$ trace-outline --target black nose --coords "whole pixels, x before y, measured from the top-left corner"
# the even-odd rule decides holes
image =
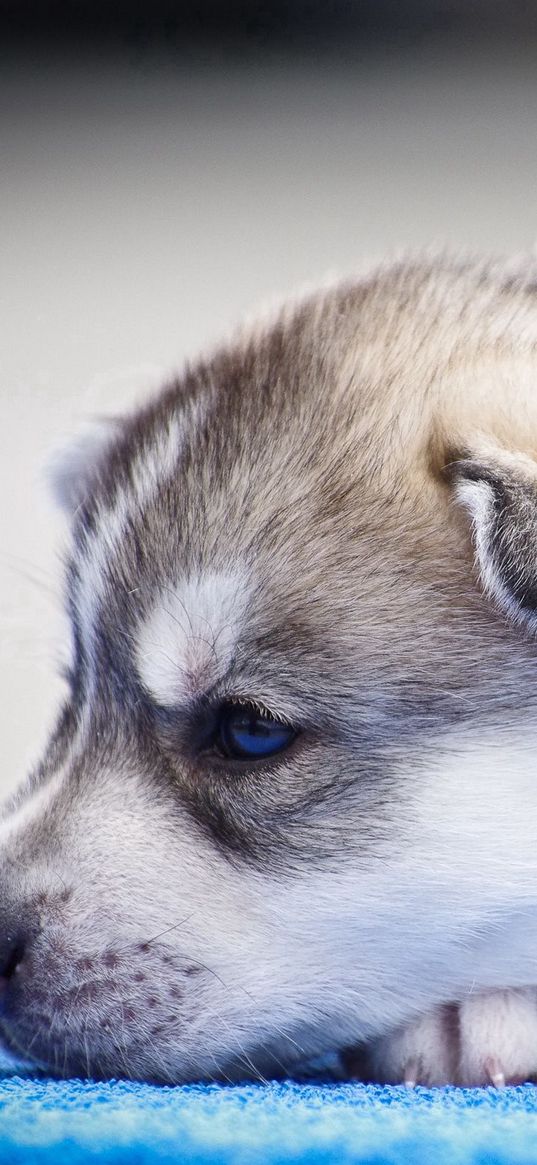
[[[13,976],[17,968],[22,961],[24,955],[26,940],[21,927],[12,926],[7,928],[5,932],[0,938],[0,986],[5,986]]]

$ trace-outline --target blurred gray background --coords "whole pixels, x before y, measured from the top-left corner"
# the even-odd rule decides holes
[[[189,4],[186,15],[179,4],[29,4],[0,2],[0,475],[0,641],[1,793],[11,790],[39,749],[61,689],[60,559],[67,531],[48,498],[44,470],[50,454],[92,416],[125,409],[259,304],[332,273],[349,273],[390,252],[432,244],[496,252],[533,249],[537,236],[537,24],[535,4],[490,2],[384,3]]]

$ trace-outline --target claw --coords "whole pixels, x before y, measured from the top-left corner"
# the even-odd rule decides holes
[[[409,1088],[415,1088],[417,1084],[417,1080],[419,1067],[419,1060],[416,1058],[412,1058],[405,1064],[404,1071],[404,1077],[403,1082],[405,1087]]]
[[[506,1085],[505,1075],[498,1059],[494,1057],[490,1057],[484,1062],[484,1067],[492,1085],[499,1089],[504,1088]]]

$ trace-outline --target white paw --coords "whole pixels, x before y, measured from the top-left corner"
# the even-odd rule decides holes
[[[537,1077],[537,989],[479,992],[469,996],[463,1003],[440,1006],[414,1022],[382,1037],[367,1046],[346,1053],[347,1068],[352,1075],[382,1083],[435,1086],[451,1083],[468,1086],[516,1084]]]
[[[456,1004],[437,1008],[412,1023],[399,1028],[365,1046],[346,1054],[346,1064],[350,1073],[364,1079],[380,1083],[405,1084],[410,1087],[419,1084],[427,1086],[440,1085],[453,1080],[458,1068],[458,1020]]]
[[[537,1076],[537,989],[526,989],[480,993],[468,997],[466,1001],[459,1005],[459,1083],[466,1085],[476,1085],[492,1083],[497,1085],[521,1083]]]

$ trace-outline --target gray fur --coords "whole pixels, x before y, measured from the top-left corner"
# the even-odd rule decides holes
[[[446,831],[434,852],[421,853],[420,817],[439,757],[450,764],[463,746],[477,751],[500,720],[507,743],[535,713],[534,646],[476,586],[470,530],[454,503],[443,467],[472,447],[476,415],[490,439],[517,441],[517,402],[510,420],[496,390],[462,391],[471,368],[480,387],[487,369],[522,357],[534,366],[537,335],[535,271],[442,260],[403,263],[309,298],[199,363],[118,427],[83,477],[84,488],[64,488],[75,501],[66,588],[73,629],[74,657],[65,709],[43,763],[7,812],[2,826],[5,934],[16,916],[20,931],[3,953],[20,952],[1,1025],[7,1041],[56,1071],[178,1080],[283,1072],[306,1054],[373,1037],[434,1005],[462,997],[477,972],[502,987],[506,961],[490,956],[490,933],[499,917],[525,901],[536,870],[530,865],[496,898],[483,876],[483,854],[469,855],[464,893],[456,882],[457,847]],[[136,644],[157,600],[190,579],[217,578],[231,569],[248,579],[247,600],[231,659],[207,690],[193,672],[185,706],[155,705],[136,663]],[[291,750],[263,763],[236,764],[197,747],[208,710],[229,697],[254,698],[301,730]],[[513,983],[528,983],[529,937],[513,973]],[[220,628],[207,626],[207,645],[215,667]],[[428,885],[428,862],[439,869],[436,887]]]

